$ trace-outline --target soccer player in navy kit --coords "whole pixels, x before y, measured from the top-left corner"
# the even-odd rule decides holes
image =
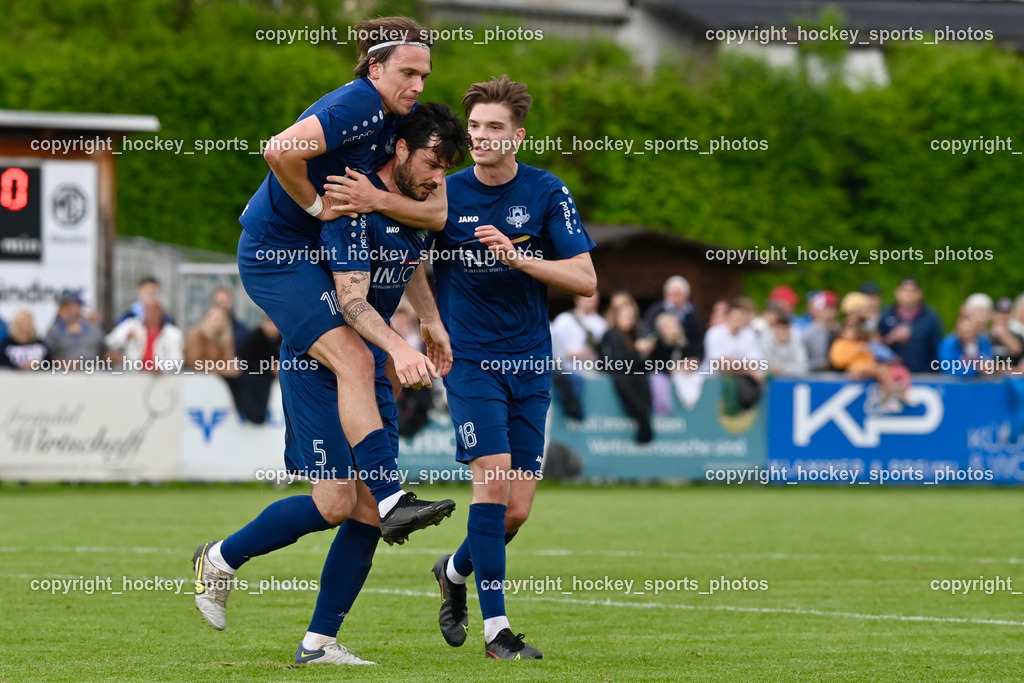
[[[317,251],[322,223],[344,216],[351,207],[324,202],[318,191],[330,174],[345,168],[355,176],[375,170],[394,154],[394,134],[400,119],[412,109],[430,70],[430,47],[419,39],[429,33],[409,18],[393,17],[364,21],[356,27],[364,54],[355,71],[359,78],[325,96],[307,110],[296,123],[272,139],[264,156],[272,169],[239,218],[244,228],[239,241],[239,271],[247,292],[280,329],[284,342],[301,354],[306,353],[335,373],[338,386],[340,420],[361,471],[391,473],[368,481],[378,504],[385,541],[395,543],[405,539],[394,527],[420,529],[452,511],[454,502],[429,503],[404,493],[397,481],[396,455],[387,439],[373,396],[373,358],[356,332],[344,327],[331,278],[320,265]],[[446,204],[442,185],[423,201],[375,189],[380,211],[417,228],[442,229]],[[296,522],[295,533],[301,535],[320,523],[316,516],[337,524],[352,501],[332,480],[348,478],[341,472],[314,485],[311,498],[290,502],[300,508],[289,519],[307,519],[310,524]],[[405,344],[388,350],[402,385],[415,388],[427,385],[436,371],[427,357]]]
[[[409,18],[393,17],[364,21],[356,27],[364,55],[355,70],[359,78],[324,96],[304,113],[295,124],[270,140],[264,156],[272,169],[239,218],[244,228],[239,241],[239,272],[247,292],[281,330],[283,341],[300,354],[306,353],[336,374],[338,389],[339,417],[361,471],[391,473],[368,480],[379,508],[385,541],[392,543],[404,540],[400,529],[424,528],[452,510],[454,502],[430,503],[404,493],[397,481],[396,455],[384,431],[374,398],[373,358],[357,333],[344,326],[330,276],[320,264],[321,256],[317,251],[322,223],[346,215],[352,207],[325,202],[318,192],[329,174],[345,169],[366,182],[360,173],[373,171],[394,155],[395,131],[402,117],[414,107],[430,69],[430,46],[419,39],[429,33]],[[317,481],[311,495],[287,499],[267,509],[265,522],[292,539],[323,526],[341,523],[352,503],[348,490],[331,482],[348,478],[347,472]],[[417,228],[442,229],[446,206],[443,184],[424,201],[377,190],[373,191],[380,211]],[[415,388],[430,384],[431,373],[437,373],[428,358],[407,345],[389,349],[401,384]],[[228,563],[244,561],[242,552],[230,549]],[[213,556],[219,560],[224,548],[213,546]]]
[[[318,192],[329,174],[345,169],[364,184],[367,180],[358,171],[373,172],[394,154],[395,133],[402,117],[412,111],[431,67],[427,32],[414,21],[399,16],[363,21],[358,27],[362,57],[356,68],[358,79],[324,96],[304,113],[296,123],[271,140],[264,155],[272,170],[239,217],[244,229],[239,241],[239,272],[248,294],[270,317],[295,355],[307,354],[334,375],[337,387],[333,404],[360,472],[389,474],[365,479],[377,503],[382,537],[389,543],[402,542],[410,532],[438,522],[454,510],[454,501],[420,501],[402,491],[397,479],[397,449],[384,429],[376,399],[373,356],[357,332],[344,325],[330,274],[321,266],[319,247],[322,224],[348,214],[353,207],[324,201]],[[354,487],[345,485],[354,473],[346,471],[324,471],[313,483],[311,495],[289,497],[273,503],[244,528],[223,541],[201,545],[192,560],[197,576],[196,604],[210,625],[222,630],[225,624],[225,607],[230,584],[208,580],[211,572],[230,573],[250,558],[289,545],[305,534],[337,526],[346,520],[356,501]],[[377,189],[371,193],[380,211],[415,228],[442,229],[446,211],[443,183],[422,201]],[[437,371],[430,359],[407,345],[396,345],[387,349],[402,385],[417,388],[428,384]],[[322,460],[324,444],[313,438],[300,445],[314,461]]]
[[[443,594],[439,622],[446,641],[453,646],[463,645],[468,629],[465,582],[475,572],[484,623],[486,656],[501,659],[541,658],[541,652],[511,631],[504,606],[505,547],[528,517],[543,456],[545,420],[550,402],[552,352],[547,309],[547,285],[590,297],[598,284],[589,252],[595,245],[583,228],[569,189],[551,173],[516,162],[515,152],[525,136],[523,124],[533,101],[525,86],[503,77],[471,86],[463,97],[474,165],[448,177],[448,222],[436,239],[434,276],[441,318],[450,335],[455,362],[445,380],[452,420],[457,432],[457,459],[470,465],[474,485],[465,540],[454,554],[441,557],[432,569]]]
[[[451,349],[423,271],[417,269],[428,231],[412,228],[378,213],[326,222],[322,230],[323,250],[338,286],[340,308],[345,312],[346,322],[365,338],[374,359],[376,403],[391,447],[398,452],[397,408],[393,396],[393,385],[387,374],[388,354],[380,349],[395,344],[397,335],[387,324],[404,291],[422,320],[422,331],[433,361],[444,375],[451,364]],[[324,564],[316,607],[308,630],[294,657],[296,663],[369,664],[336,642],[337,633],[367,577],[380,534],[377,504],[361,472],[357,478],[351,474],[334,484],[350,492],[355,501],[347,520],[340,527]],[[355,464],[337,416],[337,387],[334,373],[315,363],[313,358],[286,343],[282,345],[281,389],[286,421],[286,463],[288,470],[314,478],[335,477],[335,472],[354,472]],[[422,202],[444,179],[444,173],[465,157],[468,142],[461,122],[445,105],[429,104],[417,108],[399,124],[395,156],[367,181],[382,191],[397,192]],[[227,539],[224,545],[235,544],[253,554],[268,552],[278,539],[263,539],[260,526],[254,522]],[[197,561],[208,564],[205,575],[214,588],[231,583],[237,565],[213,567],[209,557],[202,553]],[[311,453],[307,443],[317,444]],[[204,610],[207,621],[216,626]]]

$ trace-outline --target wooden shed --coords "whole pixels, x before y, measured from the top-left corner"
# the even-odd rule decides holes
[[[723,247],[672,233],[639,226],[621,225],[606,225],[587,223],[587,229],[596,244],[592,254],[603,299],[616,290],[627,290],[639,301],[642,310],[651,303],[661,298],[664,281],[674,275],[683,275],[689,282],[692,290],[691,301],[707,319],[714,301],[744,294],[744,273],[760,270],[786,268],[784,264],[752,262],[740,265],[730,264],[708,257],[709,252],[716,252]],[[571,296],[549,287],[551,314],[571,307]]]

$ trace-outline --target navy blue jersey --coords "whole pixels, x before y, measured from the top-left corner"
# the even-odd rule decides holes
[[[471,166],[448,177],[448,220],[442,233],[435,240],[434,278],[441,317],[450,336],[455,357],[477,361],[499,358],[551,355],[547,301],[547,285],[498,261],[474,235],[475,227],[491,224],[506,234],[518,250],[546,260],[563,260],[591,250],[595,245],[582,226],[571,194],[562,181],[549,172],[520,163],[515,178],[503,185],[491,186],[480,183]]]
[[[344,175],[346,166],[365,174],[382,166],[394,153],[395,134],[401,117],[383,113],[383,100],[367,78],[359,78],[329,93],[308,108],[297,121],[316,115],[323,129],[328,151],[307,160],[308,179],[321,195],[328,175]],[[239,220],[245,229],[264,243],[275,246],[296,247],[315,245],[320,238],[321,224],[290,198],[271,171],[243,210]],[[290,144],[290,140],[280,140],[282,146]]]
[[[323,224],[322,238],[329,267],[333,271],[369,271],[371,282],[366,301],[388,322],[398,306],[406,286],[418,266],[426,248],[427,230],[409,227],[375,211],[369,214],[362,214],[356,220],[345,217]],[[369,179],[378,189],[388,189],[376,174],[370,174]]]

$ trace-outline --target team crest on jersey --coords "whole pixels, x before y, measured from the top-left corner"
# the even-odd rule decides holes
[[[517,229],[521,228],[525,223],[529,221],[530,216],[527,212],[527,207],[523,206],[512,206],[509,210],[509,214],[506,218],[506,221]]]

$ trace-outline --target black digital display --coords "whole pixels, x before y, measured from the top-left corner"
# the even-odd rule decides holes
[[[0,165],[0,261],[41,261],[43,253],[42,242],[41,172],[40,167],[16,166],[5,167]]]

